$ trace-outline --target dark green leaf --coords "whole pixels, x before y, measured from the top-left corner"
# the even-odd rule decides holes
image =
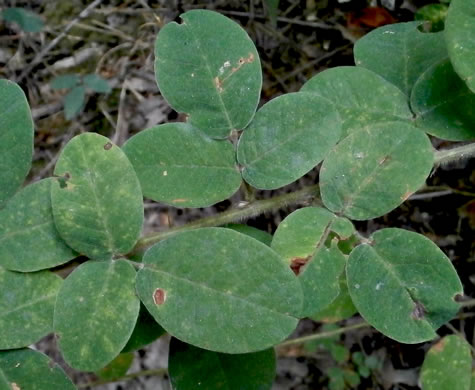
[[[225,138],[234,129],[244,129],[253,117],[259,100],[262,81],[262,75],[258,54],[252,41],[241,27],[226,17],[215,12],[204,10],[192,10],[181,15],[182,24],[170,23],[160,30],[155,46],[155,72],[158,85],[163,96],[175,110],[187,113],[190,117],[190,122],[213,138]]]
[[[331,230],[346,236],[352,235],[354,229],[352,223],[345,218],[338,217],[323,208],[315,207],[306,207],[293,212],[280,223],[274,235],[271,247],[286,260],[286,262],[298,276],[304,295],[304,304],[301,317],[308,317],[320,311],[330,304],[337,296],[339,292],[339,277],[343,271],[345,263],[345,258],[339,250],[333,245],[329,249],[325,245],[326,238]]]
[[[331,101],[339,111],[342,121],[342,137],[348,135],[353,129],[357,129],[376,122],[382,122],[398,120],[410,120],[412,115],[407,102],[407,98],[400,89],[372,71],[361,67],[351,67],[347,66],[329,69],[319,73],[311,79],[303,86],[302,91],[318,95]]]
[[[276,189],[292,182],[304,175],[318,164],[339,139],[341,134],[341,123],[339,115],[333,105],[326,99],[307,93],[292,93],[275,98],[260,109],[249,127],[241,136],[238,147],[238,161],[243,167],[242,174],[244,179],[253,186],[260,189]]]
[[[320,171],[320,187],[323,203],[331,210],[336,213],[340,213],[353,220],[363,220],[375,218],[387,213],[401,204],[414,192],[424,185],[426,179],[429,175],[433,165],[433,149],[429,139],[423,132],[409,124],[402,122],[389,122],[370,125],[363,129],[353,132],[336,146],[329,154],[325,160]]]
[[[96,373],[100,378],[112,380],[121,377],[127,373],[132,364],[134,358],[134,354],[130,352],[131,353],[122,353],[118,356],[106,366],[97,372]]]
[[[219,352],[234,353],[244,353],[262,350],[278,343],[288,336],[295,328],[302,304],[302,293],[298,281],[280,257],[267,246],[252,238],[227,228],[204,228],[178,234],[158,243],[147,251],[143,261],[145,268],[139,271],[137,279],[137,290],[140,298],[157,321],[172,335],[195,346]]]
[[[472,367],[472,359],[470,345],[463,339],[456,335],[451,335],[443,338],[433,345],[426,355],[421,372],[421,382],[424,390],[470,390],[471,385]]]
[[[2,11],[2,15],[3,19],[9,22],[13,22],[18,24],[23,31],[28,32],[39,32],[43,28],[44,24],[41,18],[36,14],[28,10],[21,8],[11,7],[13,8],[6,8]]]
[[[140,303],[135,292],[135,278],[136,274],[134,268],[123,260],[116,261],[86,262],[76,269],[65,281],[59,292],[56,303],[54,317],[54,329],[58,336],[60,349],[66,362],[75,369],[85,371],[96,371],[102,368],[114,359],[122,350],[131,336],[139,313]]]
[[[129,252],[133,247],[141,232],[143,221],[143,202],[139,182],[131,164],[121,149],[111,143],[108,138],[92,133],[84,133],[72,139],[61,153],[54,172],[59,177],[52,187],[52,204],[55,223],[60,235],[72,248],[92,258],[101,259]]]
[[[356,42],[354,49],[355,63],[379,74],[402,90],[408,97],[415,82],[422,73],[434,63],[447,56],[443,33],[424,33],[418,30],[422,22],[400,23],[379,27]]]
[[[8,271],[0,268],[0,322],[0,349],[11,349],[24,347],[36,342],[40,339],[53,331],[53,314],[56,297],[62,283],[62,279],[54,274],[47,271],[35,273],[20,273]]]
[[[22,349],[10,351],[0,351],[0,390],[75,390],[75,387],[59,365],[55,363],[42,353],[29,349]],[[5,387],[5,381],[8,385]]]
[[[361,244],[351,253],[347,267],[347,277],[350,295],[359,312],[369,323],[386,336],[403,343],[418,343],[430,340],[437,336],[435,331],[457,313],[459,306],[455,301],[455,296],[462,293],[462,286],[455,270],[447,257],[433,242],[419,234],[399,229],[390,228],[377,231],[371,238],[371,244]]]
[[[267,390],[271,388],[276,373],[276,361],[274,349],[269,349],[259,352],[243,354],[227,354],[208,351],[191,346],[173,338],[170,344],[169,361],[169,373],[173,390],[183,390],[198,389],[209,390]]]
[[[4,202],[12,196],[22,184],[30,169],[33,155],[33,122],[29,106],[24,93],[20,87],[16,84],[7,80],[0,80],[0,193],[0,208],[4,207]]]
[[[475,11],[474,2],[467,0],[453,0],[450,5],[446,21],[446,27],[445,34],[449,55],[455,70],[459,75],[467,84],[470,89],[475,93]]]
[[[140,349],[156,340],[166,332],[155,320],[150,314],[143,304],[141,304],[138,319],[132,334],[130,338],[122,351],[123,353],[128,352],[134,351]]]
[[[85,86],[96,92],[101,93],[107,93],[111,92],[111,88],[108,82],[103,78],[96,74],[89,74],[83,77],[83,79]]]
[[[245,224],[229,224],[222,227],[228,228],[249,236],[263,243],[268,246],[270,246],[272,241],[272,235],[266,232]]]
[[[181,123],[170,123],[145,130],[131,138],[124,146],[124,151],[128,156],[138,175],[145,198],[146,197],[178,207],[203,207],[212,205],[229,197],[237,191],[242,181],[241,176],[235,162],[235,153],[231,144],[227,141],[219,141],[211,139],[189,124]]]
[[[411,105],[417,117],[416,124],[425,131],[442,139],[455,140],[467,140],[475,138],[475,96],[454,71],[449,59],[445,59],[429,68],[418,80],[415,85],[411,97]]]
[[[76,257],[76,253],[66,245],[57,232],[53,218],[50,192],[53,179],[45,179],[28,186],[21,190],[7,203],[5,208],[0,211],[0,265],[6,269],[25,272],[30,272],[53,267],[64,263]]]
[[[76,116],[82,109],[84,105],[85,101],[85,94],[86,90],[84,86],[76,86],[65,96],[64,101],[65,117],[69,120]]]
[[[80,79],[78,75],[74,74],[67,74],[65,75],[61,75],[53,79],[50,84],[53,89],[69,89],[75,87],[78,83]]]

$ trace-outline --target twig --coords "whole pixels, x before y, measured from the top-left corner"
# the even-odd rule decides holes
[[[471,143],[464,145],[460,146],[450,149],[438,151],[435,152],[435,165],[445,164],[461,160],[468,159],[475,157],[475,143]]]
[[[84,10],[80,12],[78,16],[70,22],[60,34],[54,39],[42,50],[38,53],[32,61],[18,77],[17,82],[20,83],[32,70],[37,64],[41,62],[45,55],[59,43],[74,26],[78,21],[87,17],[92,11],[95,8],[103,1],[101,0],[95,0],[84,9]]]

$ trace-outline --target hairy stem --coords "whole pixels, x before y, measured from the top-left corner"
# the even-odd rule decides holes
[[[111,379],[102,379],[82,384],[78,384],[76,387],[79,389],[83,389],[102,385],[121,381],[126,380],[133,379],[138,377],[149,376],[161,376],[167,373],[167,368],[159,368],[161,369],[144,370],[124,375],[123,376]]]
[[[137,253],[146,248],[156,243],[177,233],[186,231],[198,228],[218,226],[238,221],[245,220],[258,215],[280,209],[285,206],[311,201],[316,199],[318,195],[318,185],[312,185],[291,193],[281,195],[268,199],[255,201],[240,207],[239,206],[213,216],[203,218],[186,224],[181,226],[172,228],[162,232],[155,233],[145,236],[139,240],[132,253]]]
[[[444,164],[460,160],[467,159],[475,157],[475,143],[472,143],[464,145],[455,147],[455,148],[437,151],[435,153],[435,164],[437,165]]]
[[[322,332],[306,336],[296,338],[285,341],[281,343],[276,346],[278,348],[299,344],[315,340],[328,338],[351,331],[357,329],[361,328],[370,327],[371,325],[364,321],[358,323],[339,328],[334,330]]]

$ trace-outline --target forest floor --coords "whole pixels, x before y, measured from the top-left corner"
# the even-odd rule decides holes
[[[140,0],[101,0],[40,1],[0,0],[0,6],[24,6],[39,14],[46,26],[38,33],[24,33],[17,25],[0,21],[0,77],[18,82],[26,92],[32,109],[36,127],[34,167],[27,181],[31,182],[50,176],[60,150],[75,135],[89,131],[97,132],[113,139],[119,144],[141,130],[157,124],[184,119],[170,108],[158,92],[153,70],[153,51],[156,34],[165,23],[179,19],[179,14],[190,9],[212,9],[232,18],[246,29],[256,45],[261,59],[264,77],[261,105],[280,94],[298,91],[304,83],[317,73],[331,67],[354,64],[352,49],[354,42],[370,30],[383,24],[414,20],[414,14],[421,6],[436,1],[362,0],[281,0],[277,13],[272,17],[262,0],[241,1],[227,0],[206,1]],[[279,351],[278,372],[273,390],[294,390],[327,389],[334,367],[355,372],[357,364],[353,356],[357,351],[379,362],[366,378],[361,377],[359,386],[344,385],[349,389],[418,389],[418,374],[425,353],[431,344],[402,345],[387,338],[371,328],[360,328],[316,345],[294,347]],[[428,180],[429,191],[412,196],[401,206],[384,217],[355,224],[360,233],[366,236],[383,227],[398,227],[422,233],[434,241],[450,257],[462,280],[466,295],[475,297],[475,252],[474,247],[475,213],[475,162],[471,160],[437,168]],[[112,89],[108,95],[88,92],[83,110],[70,121],[65,118],[63,106],[66,91],[53,89],[50,82],[59,75],[96,73],[107,80]],[[146,203],[146,232],[158,231],[225,210],[241,201],[244,195],[238,193],[230,199],[207,209],[178,209],[151,202]],[[164,337],[139,352],[129,372],[166,367],[168,337]],[[110,390],[169,389],[167,376],[152,376],[96,387]],[[474,340],[474,313],[467,308],[458,317],[439,330],[440,335],[461,331],[470,342]],[[250,225],[273,234],[279,222],[294,209],[284,208],[278,212],[248,220]],[[318,167],[297,182],[276,191],[258,191],[257,198],[262,199],[315,183],[318,177]],[[323,327],[322,323],[306,320],[301,323],[294,336],[314,333]],[[53,336],[48,337],[36,346],[61,361]],[[77,383],[93,380],[94,376],[77,373],[64,366]],[[359,321],[358,316],[338,323],[337,326],[348,326]],[[80,11],[97,2],[86,17],[80,17]],[[435,147],[447,147],[449,143],[433,138]]]

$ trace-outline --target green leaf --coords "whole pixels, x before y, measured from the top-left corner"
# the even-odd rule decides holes
[[[232,145],[227,141],[219,141],[211,139],[189,124],[181,123],[170,123],[145,130],[132,137],[124,146],[124,151],[129,158],[137,173],[145,197],[179,207],[206,207],[228,198],[238,190],[241,183],[241,176],[235,162],[235,153]]]
[[[18,24],[23,31],[28,32],[39,32],[44,27],[44,23],[40,17],[35,13],[25,9],[21,8],[11,7],[13,8],[6,8],[2,11],[2,15],[3,19],[9,22],[13,22]]]
[[[342,274],[339,280],[340,290],[338,296],[334,299],[332,303],[324,309],[316,314],[311,316],[313,320],[321,322],[327,322],[331,323],[340,321],[348,318],[352,316],[358,312],[354,305],[349,294],[348,288],[346,280],[346,275]]]
[[[348,235],[352,235],[354,229],[352,223],[345,218],[340,218],[322,208],[316,207],[306,207],[293,212],[280,223],[275,233],[271,246],[275,251],[283,257],[298,277],[304,294],[304,304],[301,317],[308,317],[320,311],[330,304],[337,296],[339,292],[339,277],[343,271],[346,260],[340,251],[333,245],[329,249],[324,244],[331,230]]]
[[[53,267],[67,262],[78,255],[64,243],[57,231],[53,219],[50,192],[53,179],[45,179],[28,186],[19,191],[6,205],[4,209],[0,210],[0,266],[10,270],[25,272],[30,272]]]
[[[97,372],[96,373],[101,379],[112,380],[121,377],[127,373],[132,364],[134,358],[134,354],[130,352],[131,353],[122,353],[119,355],[106,366]]]
[[[443,31],[446,17],[448,10],[448,6],[444,4],[428,4],[417,11],[415,15],[415,20],[429,21],[431,26],[430,30],[433,32]]]
[[[47,271],[35,273],[20,273],[8,271],[0,268],[0,308],[0,349],[11,349],[24,347],[36,342],[53,331],[53,314],[56,297],[63,280],[54,274]]]
[[[143,261],[145,268],[140,270],[137,277],[137,290],[141,300],[157,321],[172,335],[183,341],[202,348],[227,353],[246,353],[265,349],[283,340],[295,329],[302,304],[302,293],[298,281],[279,256],[267,246],[250,237],[225,228],[203,228],[178,234],[158,243],[147,251]]]
[[[450,60],[446,59],[435,64],[422,74],[414,86],[411,98],[411,105],[416,115],[416,125],[425,131],[442,139],[454,140],[467,140],[475,138],[475,109],[475,96],[454,71]]]
[[[29,106],[25,95],[20,87],[16,84],[7,80],[0,80],[0,208],[4,207],[4,202],[12,196],[22,184],[30,169],[33,155],[33,122]]]
[[[0,352],[0,388],[3,390],[73,390],[77,389],[66,375],[60,366],[51,360],[45,354],[29,349],[19,349],[21,350],[3,351]],[[5,388],[5,381],[7,384]]]
[[[63,239],[74,249],[92,258],[101,259],[129,252],[135,244],[141,232],[143,221],[143,202],[139,182],[131,164],[120,148],[112,144],[109,139],[95,133],[85,133],[75,137],[66,145],[59,158],[54,172],[59,178],[53,183],[51,192],[54,218],[58,230]]]
[[[52,80],[50,84],[52,89],[68,89],[72,88],[76,86],[80,80],[79,76],[75,74],[68,74],[64,75],[61,75],[56,77]]]
[[[78,370],[87,371],[96,371],[102,368],[114,359],[122,350],[131,336],[139,313],[140,303],[135,292],[135,279],[136,273],[133,267],[121,259],[116,261],[86,262],[77,268],[64,282],[59,292],[56,303],[54,317],[54,327],[59,339],[59,346],[65,360],[70,366]]]
[[[222,227],[224,227],[236,231],[249,236],[263,243],[268,246],[271,246],[272,239],[272,235],[266,232],[245,224],[229,224]]]
[[[166,332],[155,320],[150,314],[143,304],[141,304],[138,318],[134,329],[130,338],[122,351],[123,353],[135,351],[140,349],[156,340]]]
[[[169,372],[172,388],[176,390],[186,390],[199,388],[208,390],[269,390],[275,377],[276,367],[276,359],[274,349],[269,349],[255,353],[239,354],[228,354],[213,352],[194,347],[173,338],[170,343],[169,362]]]
[[[390,122],[386,123],[378,123],[352,133],[337,145],[329,154],[325,160],[320,171],[320,188],[323,202],[326,207],[336,213],[342,214],[353,220],[365,220],[382,216],[400,205],[414,192],[424,185],[426,179],[429,175],[433,165],[433,149],[429,139],[424,133],[411,125],[403,122]]]
[[[244,129],[253,117],[259,100],[262,81],[262,75],[258,53],[252,41],[241,27],[226,17],[215,12],[204,10],[192,10],[181,15],[182,24],[170,23],[160,30],[155,46],[155,72],[158,85],[163,96],[176,111],[187,113],[190,117],[190,122],[213,138],[226,138],[233,129]]]
[[[443,33],[424,33],[418,30],[423,22],[417,22],[401,23],[383,26],[372,31],[356,42],[354,49],[355,64],[369,69],[379,74],[402,90],[409,97],[413,85],[419,76],[434,63],[447,56]]]
[[[456,335],[451,335],[443,338],[430,348],[425,357],[421,372],[421,381],[424,390],[470,390],[472,372],[472,359],[470,345],[463,339]]]
[[[85,86],[96,92],[101,93],[108,93],[112,90],[107,80],[96,74],[89,74],[83,77],[83,79]]]
[[[347,277],[350,295],[358,311],[369,323],[386,336],[403,343],[418,343],[430,340],[437,336],[435,331],[457,313],[459,306],[455,301],[455,296],[463,292],[461,283],[450,261],[434,243],[422,235],[400,229],[389,228],[378,231],[371,236],[371,245],[363,244],[354,249],[350,256],[347,267]]]
[[[64,100],[65,117],[69,120],[75,117],[83,108],[85,102],[85,98],[86,88],[83,86],[77,86],[72,89],[69,92],[65,97]]]
[[[450,5],[446,21],[445,37],[450,58],[456,71],[462,79],[466,82],[468,87],[475,93],[475,10],[473,2],[465,0],[453,0]]]
[[[330,149],[337,143],[341,134],[340,118],[334,106],[326,99],[307,93],[298,92],[284,95],[276,98],[263,106],[258,112],[247,130],[242,134],[238,146],[238,161],[243,167],[242,173],[244,180],[253,186],[260,189],[276,189],[297,180],[321,162]]]
[[[412,115],[407,102],[407,97],[395,86],[377,74],[364,68],[346,66],[329,69],[319,73],[307,82],[300,91],[311,93],[326,98],[332,102],[339,111],[342,121],[342,137],[346,136],[353,130],[377,122],[412,119]]]

